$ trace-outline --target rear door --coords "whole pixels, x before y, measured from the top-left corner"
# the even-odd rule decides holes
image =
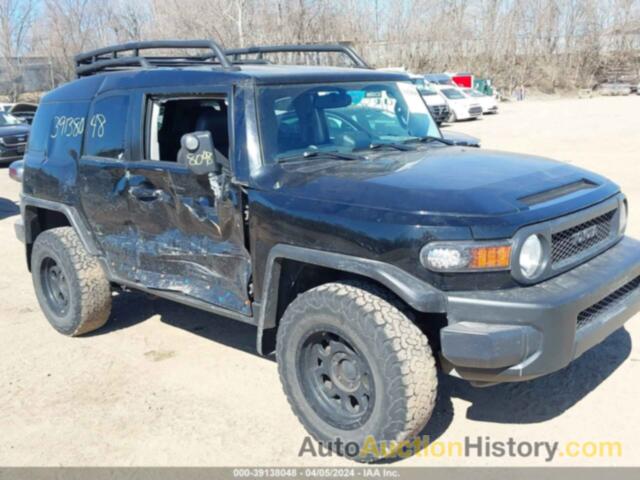
[[[135,226],[137,253],[138,281],[145,287],[175,292],[247,315],[251,314],[248,290],[251,270],[250,256],[245,246],[241,193],[238,187],[230,184],[221,196],[216,195],[209,177],[194,175],[187,167],[176,162],[181,136],[191,131],[209,129],[216,142],[216,148],[222,149],[227,158],[234,153],[229,150],[231,132],[229,96],[228,88],[208,90],[197,96],[158,94],[141,91],[135,102],[139,109],[132,133],[138,140],[135,160],[129,164],[128,194],[131,220]],[[227,167],[226,178],[231,178],[231,172]]]
[[[114,93],[97,97],[92,104],[84,125],[84,138],[83,151],[79,164],[77,184],[79,188],[81,207],[99,245],[104,252],[111,272],[123,280],[131,281],[135,278],[136,266],[136,236],[130,220],[128,199],[126,187],[127,181],[126,163],[130,156],[129,142],[127,137],[131,101],[129,93]]]

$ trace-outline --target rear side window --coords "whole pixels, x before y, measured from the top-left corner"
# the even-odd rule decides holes
[[[125,159],[127,122],[129,106],[129,96],[110,96],[94,102],[85,127],[85,134],[84,155],[122,160]]]
[[[85,120],[88,108],[88,103],[83,102],[53,103],[53,113],[49,124],[47,140],[46,153],[48,157],[58,159],[70,157],[77,157],[80,151],[85,124]]]
[[[63,103],[43,103],[38,107],[31,130],[28,149],[31,154],[45,154],[52,158],[61,158],[72,157],[79,154],[80,148],[85,127],[88,106],[88,102],[65,102]]]
[[[47,146],[49,136],[55,110],[57,105],[55,104],[41,104],[37,109],[31,129],[30,134],[28,148],[29,152],[44,152]]]

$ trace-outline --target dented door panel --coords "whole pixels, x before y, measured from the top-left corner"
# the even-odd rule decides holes
[[[122,186],[126,179],[126,168],[124,163],[112,160],[83,157],[79,162],[78,179],[82,209],[86,217],[90,219],[90,224],[97,242],[102,249],[110,271],[119,278],[126,280],[133,280],[136,264],[136,232],[130,221],[129,206],[128,200]]]
[[[247,288],[251,271],[250,257],[244,246],[240,201],[236,191],[230,190],[220,199],[215,198],[206,176],[196,177],[184,167],[163,162],[141,162],[130,167],[128,189],[131,215],[137,230],[137,264],[136,281],[147,287],[178,292],[216,305],[248,315],[251,311]],[[141,186],[150,192],[159,192],[147,197],[136,196],[136,188]]]

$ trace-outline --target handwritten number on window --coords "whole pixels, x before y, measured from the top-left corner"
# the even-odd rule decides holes
[[[106,117],[102,114],[94,114],[91,118],[89,123],[91,128],[91,138],[102,138],[105,133],[105,127],[107,122]]]
[[[55,116],[52,129],[51,138],[60,138],[58,137],[74,138],[80,136],[84,133],[85,125],[85,119],[82,117]],[[90,129],[90,134],[92,138],[103,138],[105,134],[105,130],[107,121],[105,116],[102,114],[94,114],[89,121]]]
[[[54,123],[52,131],[51,138],[65,137],[70,138],[81,136],[83,134],[85,125],[85,119],[81,117],[54,116]]]

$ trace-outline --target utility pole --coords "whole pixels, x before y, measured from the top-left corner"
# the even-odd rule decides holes
[[[378,2],[380,0],[375,0],[375,31],[376,29],[375,38],[376,42],[380,41],[379,40],[379,16],[378,11],[379,13]]]

